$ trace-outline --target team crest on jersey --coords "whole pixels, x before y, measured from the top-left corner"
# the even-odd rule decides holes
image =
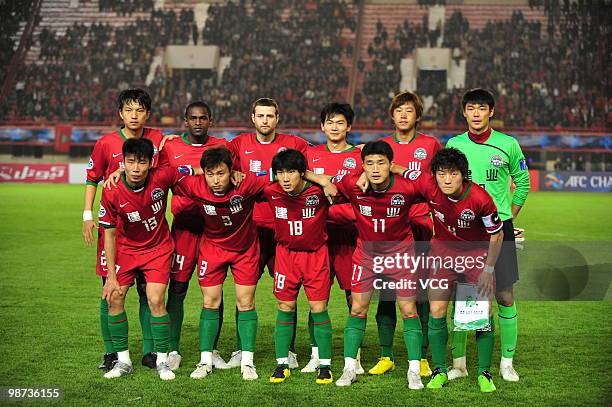
[[[491,157],[490,162],[494,167],[502,167],[504,163],[502,157],[498,155],[495,155]]]
[[[161,199],[164,195],[164,191],[160,188],[155,188],[151,193],[151,197],[153,200],[157,200]]]
[[[92,158],[90,158],[87,165],[87,169],[89,170],[93,169],[94,165],[94,162]]]
[[[421,171],[417,170],[413,171],[412,171],[408,174],[408,178],[413,181],[417,179],[421,174]]]
[[[235,195],[231,197],[230,201],[230,205],[232,205],[233,206],[242,204],[243,200],[243,197],[240,195]]]
[[[394,206],[404,206],[405,204],[405,199],[403,195],[399,194],[396,194],[392,196],[391,201],[391,205]]]
[[[460,217],[460,219],[464,221],[471,221],[475,220],[475,213],[470,209],[465,209],[461,212]]]
[[[350,169],[354,169],[357,167],[357,163],[355,159],[351,157],[344,159],[343,166],[346,168]]]
[[[101,204],[100,207],[98,217],[101,218],[106,215],[106,210]]]
[[[316,195],[313,195],[306,197],[305,204],[307,206],[315,206],[319,205],[319,197]]]
[[[423,148],[419,148],[415,150],[414,154],[414,158],[418,159],[419,160],[423,160],[427,158],[427,153],[425,149]]]

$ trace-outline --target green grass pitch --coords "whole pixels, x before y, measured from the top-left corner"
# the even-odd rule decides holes
[[[484,395],[478,391],[475,374],[476,354],[473,334],[468,345],[469,378],[450,383],[443,391],[408,391],[405,380],[407,365],[400,324],[396,332],[395,347],[398,369],[385,377],[361,376],[359,382],[350,388],[316,385],[312,374],[295,373],[285,384],[269,385],[268,378],[275,364],[273,339],[275,308],[270,278],[263,278],[256,295],[259,318],[256,363],[260,379],[254,382],[242,382],[239,370],[218,371],[201,382],[190,379],[189,374],[199,359],[197,329],[201,299],[197,283],[193,281],[187,299],[182,341],[183,364],[174,382],[161,382],[155,373],[140,366],[141,342],[137,311],[137,296],[135,292],[128,294],[127,306],[130,323],[130,347],[136,368],[133,375],[119,380],[107,381],[96,368],[103,350],[98,331],[98,302],[102,282],[94,273],[95,248],[84,248],[81,237],[82,186],[10,185],[0,185],[0,273],[2,292],[0,302],[0,356],[0,386],[61,387],[65,392],[62,405],[264,405],[441,405],[605,405],[612,397],[612,381],[606,369],[612,365],[612,303],[608,301],[560,302],[518,301],[520,333],[515,365],[521,377],[520,383],[504,383],[498,375],[499,345],[495,351],[493,371],[498,392]],[[607,194],[540,193],[532,193],[516,224],[527,229],[527,238],[533,240],[579,240],[612,241],[611,195]],[[343,293],[335,285],[330,306],[334,330],[334,378],[340,377],[342,366],[342,336],[346,315]],[[226,359],[234,345],[233,288],[229,278],[226,291],[226,314],[219,348]],[[378,353],[374,316],[371,309],[362,358],[365,369],[372,367]],[[309,349],[306,327],[306,303],[301,295],[297,342],[300,365],[308,361]]]

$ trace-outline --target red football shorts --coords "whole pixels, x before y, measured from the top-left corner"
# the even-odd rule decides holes
[[[196,234],[189,230],[173,226],[171,232],[175,245],[171,267],[171,280],[179,282],[189,282],[192,275],[198,259],[198,249],[200,246],[202,238],[202,234]]]
[[[105,278],[108,276],[108,272],[105,253],[104,246],[104,233],[105,227],[99,227],[98,230],[97,248],[96,263],[96,274],[100,276]]]
[[[327,227],[329,252],[331,271],[331,279],[336,277],[339,285],[342,290],[351,290],[352,257],[356,247],[357,233],[355,228],[343,225],[342,226],[328,223]]]
[[[200,249],[198,264],[198,278],[200,286],[205,287],[217,286],[223,284],[226,278],[228,267],[230,267],[236,285],[252,286],[256,285],[259,279],[259,242],[256,240],[246,251],[240,252],[229,251],[203,239]]]
[[[408,298],[416,296],[418,285],[418,272],[412,268],[412,264],[406,258],[410,256],[414,257],[414,242],[403,242],[399,243],[385,242],[366,242],[366,244],[359,242],[352,258],[351,292],[364,293],[380,290],[381,297],[395,294],[399,297]]]
[[[121,286],[132,286],[138,273],[142,272],[147,283],[153,283],[168,284],[170,276],[170,267],[173,251],[173,247],[162,249],[141,254],[123,254],[118,251],[116,262],[118,268],[117,279]]]
[[[297,299],[299,292],[300,286],[303,286],[306,296],[309,301],[328,301],[331,283],[329,264],[329,258],[327,245],[323,245],[318,249],[312,252],[298,251],[290,250],[281,245],[277,245],[274,281],[274,294],[279,301],[293,301]]]

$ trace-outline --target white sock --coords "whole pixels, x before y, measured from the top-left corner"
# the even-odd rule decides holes
[[[248,351],[242,351],[241,367],[242,366],[254,366],[254,361],[253,363],[254,356],[254,352]]]
[[[319,351],[318,347],[312,347],[311,354],[311,358],[314,359],[318,359],[319,357]]]
[[[331,359],[320,359],[320,366],[331,366]]]
[[[361,348],[359,348],[357,354],[356,360],[358,364],[360,364]]]
[[[156,365],[160,365],[162,363],[166,363],[168,359],[168,353],[166,353],[158,352],[157,355],[156,361]]]
[[[410,360],[409,363],[409,370],[413,372],[413,373],[417,373],[420,374],[420,360]]]
[[[200,364],[204,364],[210,366],[212,366],[212,352],[201,352],[201,355]]]
[[[130,360],[129,350],[127,350],[123,351],[117,352],[118,357],[118,361],[131,365],[132,365],[131,358]]]
[[[464,356],[462,357],[453,359],[453,368],[466,369],[466,357]]]
[[[276,360],[278,365],[288,365],[288,357],[284,357],[286,358],[277,358]]]
[[[345,364],[344,368],[347,369],[347,368],[350,369],[356,370],[356,359],[348,357],[345,357],[344,360],[345,360]]]
[[[513,363],[513,358],[509,358],[501,357],[500,366],[500,368],[509,367],[507,366],[512,367]]]

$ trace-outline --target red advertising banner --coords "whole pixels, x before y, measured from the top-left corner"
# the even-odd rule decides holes
[[[69,177],[69,168],[68,164],[32,164],[10,163],[0,163],[0,183],[5,182],[32,183],[68,183]]]

